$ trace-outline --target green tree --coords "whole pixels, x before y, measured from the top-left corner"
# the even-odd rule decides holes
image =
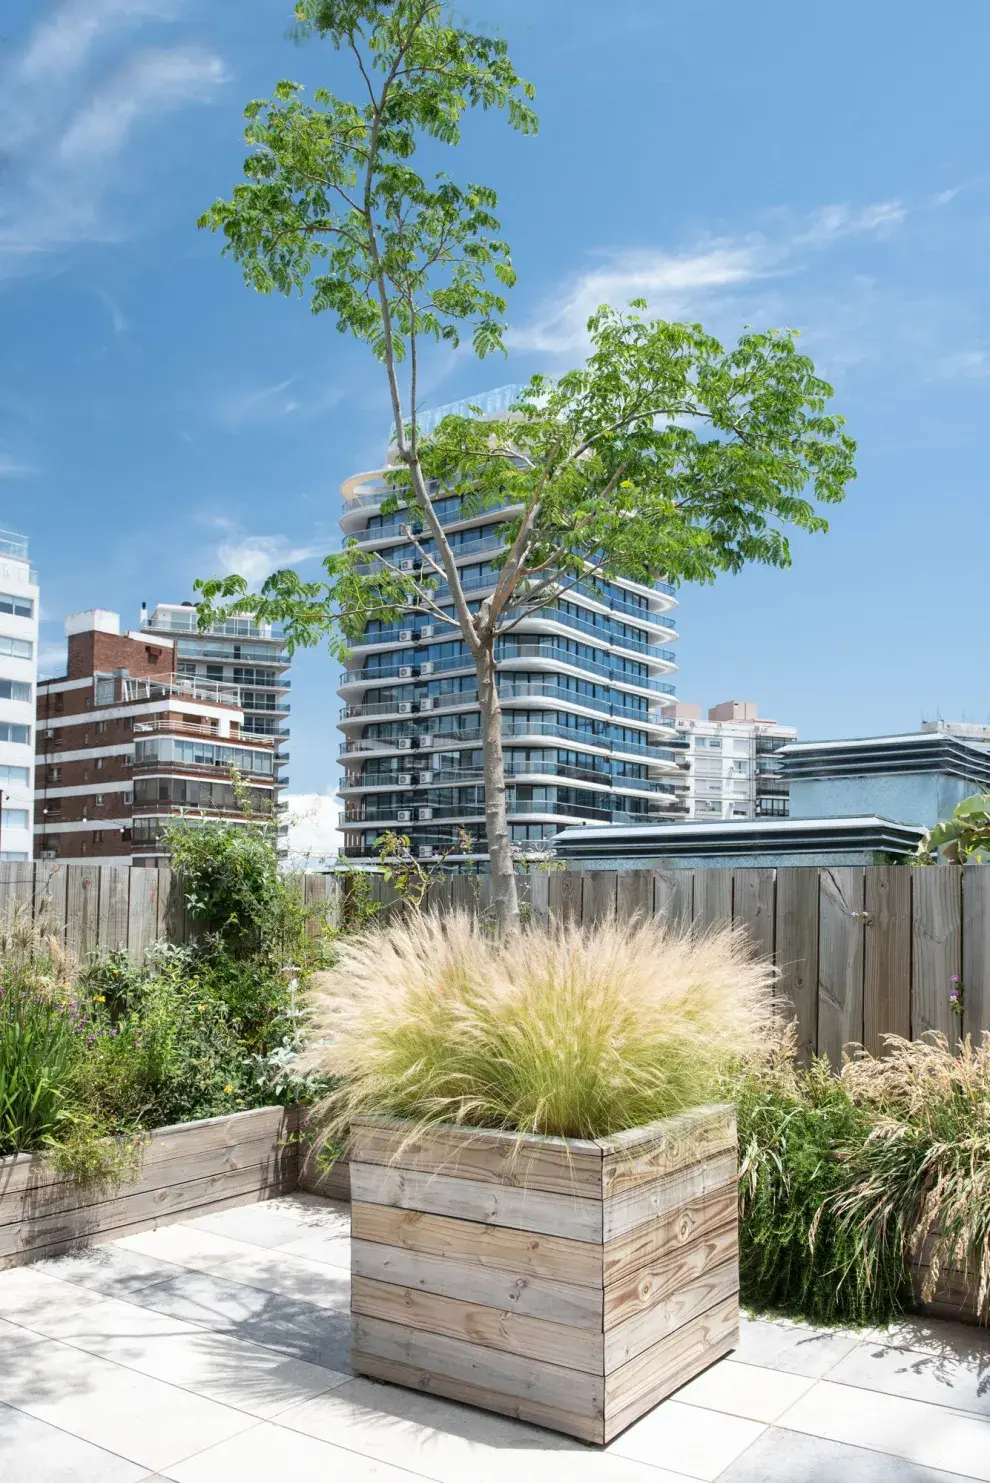
[[[752,560],[785,567],[791,559],[785,529],[825,530],[818,505],[839,501],[853,475],[853,444],[826,406],[832,393],[788,332],[747,333],[728,351],[696,325],[646,319],[641,301],[622,312],[603,305],[588,323],[592,351],[585,365],[553,381],[536,376],[507,420],[492,424],[473,417],[448,417],[426,438],[418,423],[420,357],[425,340],[457,344],[468,333],[479,357],[502,347],[506,289],[514,277],[489,187],[418,175],[410,162],[424,140],[456,145],[466,109],[502,108],[514,129],[533,132],[532,89],[514,72],[504,42],[456,26],[444,0],[304,0],[296,9],[301,34],[320,34],[352,59],[360,100],[352,104],[321,89],[309,107],[294,83],[280,82],[271,100],[248,105],[246,178],[199,223],[222,232],[249,285],[260,291],[308,292],[312,310],[335,314],[338,328],[366,342],[385,368],[394,425],[394,491],[386,509],[408,509],[408,539],[419,550],[420,570],[412,575],[350,546],[325,558],[325,580],[305,582],[289,569],[272,574],[256,596],[240,576],[198,582],[203,626],[230,612],[250,612],[284,624],[290,649],[328,638],[341,656],[373,616],[388,620],[415,606],[461,635],[477,671],[483,742],[486,830],[496,910],[507,927],[520,920],[507,819],[495,646],[526,616],[572,588],[616,578],[707,582]],[[507,516],[494,590],[479,603],[469,601],[433,502],[436,491],[459,493],[468,512],[504,506]]]

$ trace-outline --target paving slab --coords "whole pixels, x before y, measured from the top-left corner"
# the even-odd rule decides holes
[[[4,1483],[143,1483],[147,1476],[144,1468],[23,1412],[0,1403],[0,1476]]]
[[[927,1467],[884,1453],[771,1427],[719,1476],[718,1483],[969,1483],[961,1475]]]

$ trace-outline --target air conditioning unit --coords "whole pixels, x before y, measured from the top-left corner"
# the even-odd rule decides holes
[[[428,770],[422,771],[418,774],[418,782],[420,786],[426,785],[431,783],[433,779],[433,774],[432,770]]]
[[[417,564],[415,560],[410,558],[406,558],[399,561],[398,566],[400,571],[404,573],[411,573],[415,572],[417,568]]]
[[[413,774],[409,773],[398,773],[395,778],[396,785],[400,787],[409,787],[413,786]]]
[[[400,629],[398,636],[400,642],[410,642],[414,640],[414,632],[410,629]]]
[[[397,711],[401,714],[409,714],[413,712],[413,702],[399,702],[397,705]]]
[[[400,750],[410,750],[413,748],[414,740],[411,736],[405,736],[398,738],[398,746]]]
[[[399,809],[396,813],[397,822],[404,823],[412,822],[412,809]]]
[[[408,665],[398,666],[397,675],[399,679],[408,679],[413,677],[414,667]]]
[[[419,821],[427,821],[433,819],[433,807],[421,807],[417,809],[417,816]]]
[[[420,664],[419,671],[421,675],[431,675],[434,673],[435,665],[433,661],[425,661]]]
[[[436,704],[436,697],[430,696],[425,696],[420,698],[419,703],[419,707],[420,711],[429,711],[435,708]]]
[[[420,630],[420,638],[423,639],[434,638],[436,631],[435,625],[431,624],[427,624],[422,626]]]
[[[433,734],[426,733],[419,736],[419,745],[420,749],[427,749],[432,748],[435,744],[435,738]]]
[[[435,853],[433,845],[421,844],[418,848],[418,853],[419,857],[424,859],[433,858]]]

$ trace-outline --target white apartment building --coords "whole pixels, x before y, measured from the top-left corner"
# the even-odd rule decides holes
[[[711,708],[703,720],[700,706],[681,702],[664,708],[664,717],[675,725],[681,745],[681,765],[688,783],[686,819],[719,819],[786,817],[788,813],[788,784],[780,775],[780,763],[774,754],[788,742],[796,740],[796,729],[759,716],[757,704],[749,701],[728,701]]]
[[[27,537],[0,530],[0,861],[28,861],[33,858],[34,726],[37,667],[39,591],[36,574],[30,568]]]

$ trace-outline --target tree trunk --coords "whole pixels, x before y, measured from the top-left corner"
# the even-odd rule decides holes
[[[486,833],[490,862],[493,902],[499,926],[508,931],[518,930],[520,923],[517,884],[509,837],[507,818],[504,761],[501,732],[501,710],[495,678],[496,670],[493,647],[488,645],[476,662],[480,706],[484,771]]]

